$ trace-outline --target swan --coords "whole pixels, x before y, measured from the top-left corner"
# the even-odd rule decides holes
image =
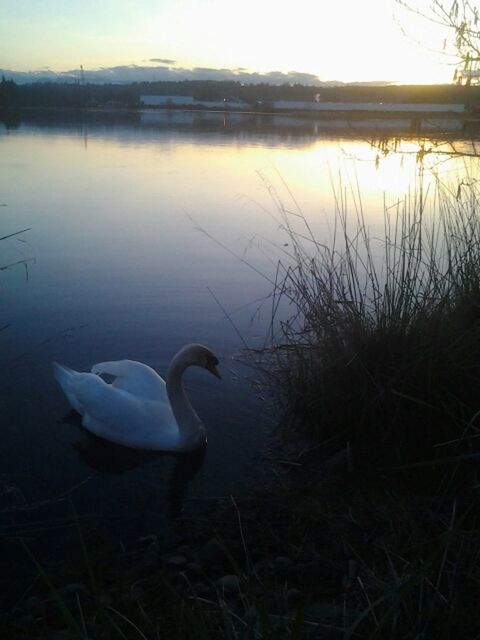
[[[129,360],[106,362],[93,365],[90,373],[78,372],[57,363],[53,363],[55,377],[72,407],[82,416],[82,423],[85,428],[99,437],[131,448],[179,452],[191,451],[205,444],[206,440],[205,428],[187,398],[182,380],[185,369],[190,366],[198,366],[206,369],[218,378],[222,378],[217,370],[218,360],[211,350],[201,344],[187,344],[172,358],[166,377],[166,382],[151,368],[145,364]],[[108,374],[116,377],[110,385],[101,378],[100,374]]]

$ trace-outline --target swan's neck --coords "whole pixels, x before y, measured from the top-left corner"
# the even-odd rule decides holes
[[[205,430],[198,416],[191,405],[189,400],[186,394],[182,379],[183,373],[190,363],[182,358],[176,356],[172,361],[168,370],[166,378],[166,387],[167,393],[178,427],[182,444],[185,449],[194,448],[205,441]]]

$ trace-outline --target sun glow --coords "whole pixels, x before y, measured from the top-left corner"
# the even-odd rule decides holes
[[[312,74],[321,80],[417,82],[450,82],[453,72],[438,53],[445,33],[418,16],[402,9],[395,0],[367,0],[361,3],[351,0],[341,0],[327,4],[312,0],[297,0],[295,7],[270,0],[244,0],[240,7],[231,0],[186,0],[181,3],[170,0],[160,3],[155,0],[107,0],[94,6],[57,0],[39,3],[34,0],[25,0],[3,8],[0,29],[0,58],[5,69],[30,70],[48,67],[58,71],[79,68],[80,63],[89,68],[134,64],[150,64],[152,59],[166,59],[181,68],[209,67],[214,70],[245,68],[252,72],[293,71]]]

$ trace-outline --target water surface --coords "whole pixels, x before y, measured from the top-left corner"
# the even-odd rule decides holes
[[[33,112],[5,120],[0,138],[0,237],[27,228],[25,233],[0,242],[0,266],[22,262],[0,273],[1,308],[0,323],[0,408],[2,416],[1,478],[18,491],[13,495],[18,505],[53,499],[68,493],[81,519],[103,529],[124,542],[153,530],[167,538],[171,533],[169,511],[178,509],[182,497],[186,522],[213,498],[225,497],[261,481],[264,464],[261,451],[276,420],[272,408],[256,396],[234,356],[245,346],[263,344],[271,317],[269,294],[277,260],[288,251],[289,240],[279,223],[278,206],[285,205],[294,226],[302,230],[301,209],[318,239],[328,243],[334,231],[335,195],[349,202],[353,212],[362,209],[374,233],[382,229],[385,203],[396,203],[415,182],[418,171],[415,154],[381,156],[368,140],[374,122],[355,132],[339,124],[254,116],[179,113],[89,114]],[[51,362],[55,360],[82,371],[99,361],[127,358],[143,361],[164,375],[172,355],[186,342],[205,342],[219,357],[224,378],[221,383],[203,371],[188,371],[187,386],[193,403],[208,428],[209,442],[205,454],[178,467],[173,456],[130,456],[91,439],[67,415],[68,405],[52,376]],[[64,500],[37,513],[38,531],[52,517],[60,527],[68,518],[68,506]],[[432,162],[438,172],[454,177],[464,170],[462,162],[445,165]],[[18,531],[18,517],[6,523],[3,533]]]

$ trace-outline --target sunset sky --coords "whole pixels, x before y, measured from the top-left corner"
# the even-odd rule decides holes
[[[323,80],[360,81],[388,80],[395,82],[451,82],[453,66],[439,52],[445,34],[432,24],[405,10],[392,0],[298,0],[289,3],[276,0],[77,0],[2,0],[0,28],[0,69],[19,71],[31,71],[47,68],[57,71],[77,70],[81,63],[85,69],[123,65],[152,66],[158,64],[183,68],[203,67],[236,69],[243,68],[253,72],[292,71],[314,74]],[[429,1],[416,0],[416,6],[428,6]]]

